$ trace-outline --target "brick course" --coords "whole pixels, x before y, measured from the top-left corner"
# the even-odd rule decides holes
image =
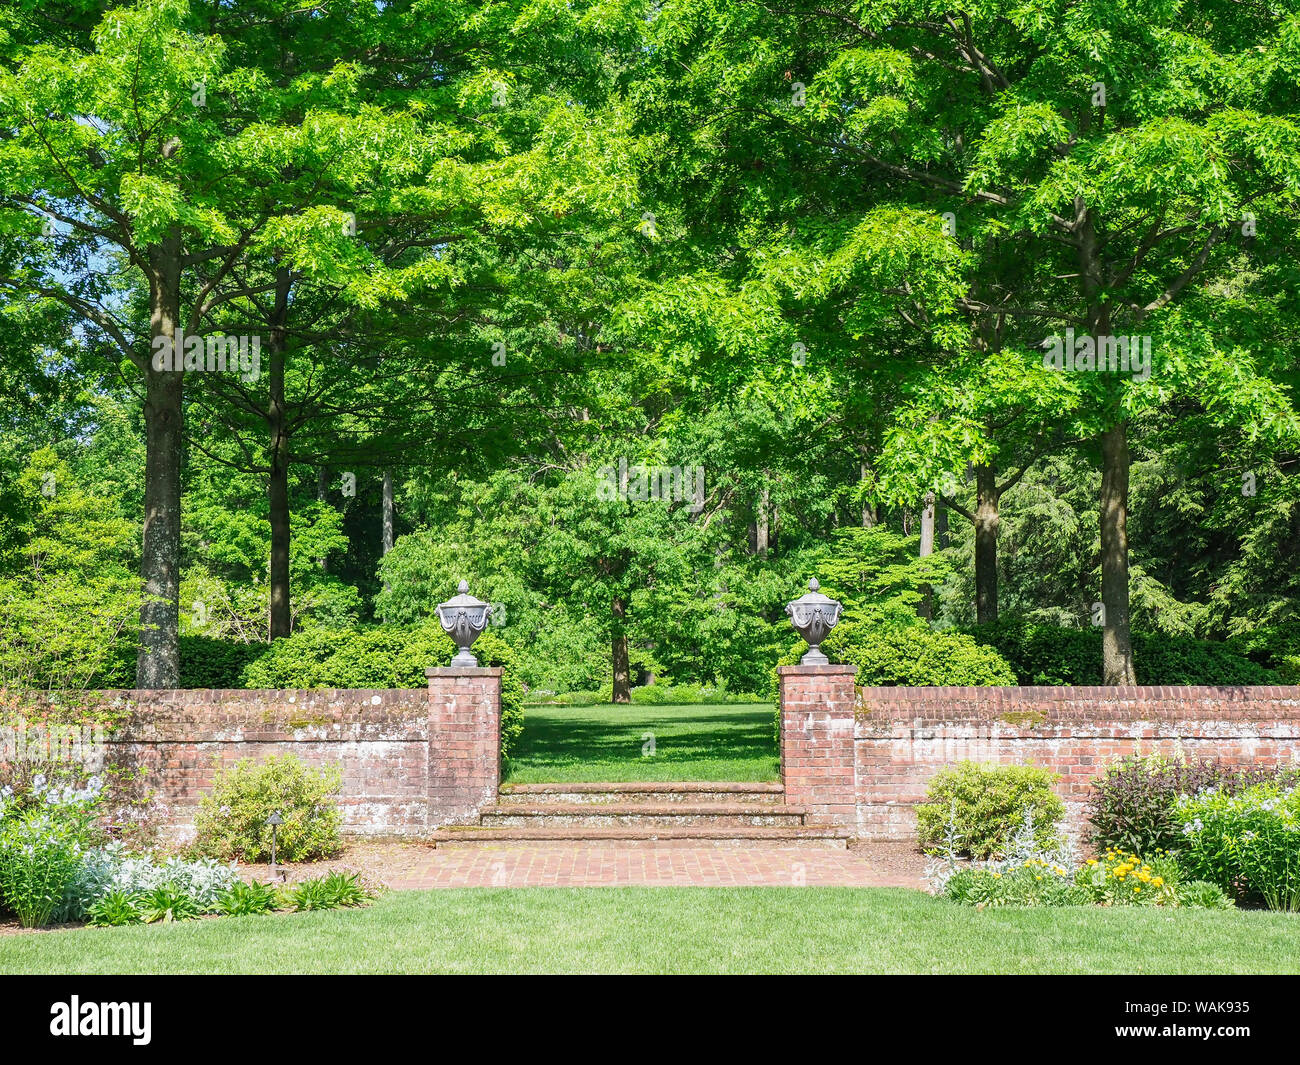
[[[1238,765],[1300,762],[1300,687],[1066,687],[940,688],[854,687],[852,666],[793,667],[779,669],[782,701],[782,765],[788,800],[811,808],[810,822],[856,826],[863,838],[902,839],[915,835],[915,804],[923,800],[928,779],[941,768],[961,760],[1038,765],[1061,774],[1056,789],[1066,803],[1068,823],[1076,833],[1081,830],[1091,781],[1119,757],[1138,752],[1221,759]]]

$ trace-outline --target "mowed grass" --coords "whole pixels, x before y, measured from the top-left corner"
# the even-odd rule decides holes
[[[1167,911],[1143,908],[1075,908],[974,911],[906,889],[804,888],[708,888],[480,889],[390,893],[367,909],[0,936],[0,971],[7,974],[232,973],[852,973],[1300,973],[1300,916],[1265,912]]]
[[[569,781],[621,782],[634,781],[772,781],[779,778],[779,759],[774,732],[774,710],[771,704],[675,706],[603,705],[584,707],[529,706],[526,711],[524,732],[516,744],[505,777],[510,784]],[[653,736],[653,754],[649,753],[647,733]]]

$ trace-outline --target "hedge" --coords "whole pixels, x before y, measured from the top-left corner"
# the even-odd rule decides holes
[[[1098,627],[1079,629],[1035,625],[1021,621],[1003,621],[962,630],[983,646],[994,649],[1010,664],[1016,679],[1012,682],[1024,685],[1102,685],[1102,630]],[[1245,649],[1234,644],[1161,634],[1136,633],[1132,636],[1137,682],[1142,685],[1255,685],[1279,683],[1276,673],[1247,657]]]

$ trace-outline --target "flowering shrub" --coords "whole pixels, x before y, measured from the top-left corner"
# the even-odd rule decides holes
[[[1158,755],[1128,757],[1110,766],[1102,777],[1094,781],[1089,813],[1094,845],[1148,855],[1161,851],[1174,854],[1184,845],[1181,826],[1173,814],[1177,799],[1214,786],[1232,795],[1258,783],[1274,780],[1284,784],[1296,782],[1296,767],[1239,767],[1213,761],[1180,762]]]
[[[934,860],[926,873],[935,894],[957,903],[981,908],[1006,906],[1149,905],[1176,907],[1220,908],[1232,905],[1226,895],[1214,885],[1198,882],[1183,884],[1177,862],[1163,854],[1146,863],[1134,855],[1109,850],[1102,858],[1078,862],[1068,842],[1045,847],[1039,844],[1031,813],[1008,842],[1006,858],[962,866],[958,862],[950,823],[943,852],[933,852]]]
[[[272,756],[260,764],[245,758],[219,776],[210,792],[202,798],[195,820],[196,834],[195,848],[200,854],[224,860],[237,859],[254,862],[270,859],[271,831],[266,823],[273,811],[281,813],[282,823],[278,830],[278,857],[286,861],[300,861],[333,856],[341,850],[341,814],[334,797],[341,787],[341,774],[336,766],[313,771],[292,755]]]
[[[1300,788],[1264,782],[1233,796],[1220,788],[1207,788],[1195,796],[1179,798],[1173,811],[1185,841],[1179,860],[1188,872],[1246,900],[1263,902],[1269,909],[1300,910]]]
[[[74,877],[82,856],[82,845],[73,824],[44,812],[37,812],[9,821],[0,832],[0,896],[25,927],[38,927],[48,924],[58,909],[68,885]]]
[[[83,786],[55,785],[38,773],[25,794],[16,794],[10,785],[0,790],[0,901],[16,914],[25,927],[40,927],[61,916],[62,902],[79,869],[88,839],[94,831],[94,811],[101,797],[102,781],[94,776]]]
[[[922,845],[936,846],[942,842],[947,822],[952,819],[962,840],[961,852],[977,860],[1005,855],[1009,840],[1024,825],[1027,810],[1033,822],[1038,825],[1036,843],[1041,848],[1049,848],[1058,840],[1055,826],[1064,815],[1064,803],[1051,790],[1057,776],[1046,769],[1017,765],[985,765],[964,761],[953,767],[942,770],[931,779],[927,792],[928,801],[917,806],[918,832]]]

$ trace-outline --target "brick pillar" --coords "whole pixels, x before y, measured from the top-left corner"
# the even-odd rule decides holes
[[[476,823],[480,806],[496,801],[500,780],[500,712],[501,668],[444,667],[427,669],[429,692],[428,828],[451,823]]]
[[[781,767],[787,804],[807,807],[809,824],[850,824],[856,821],[856,791],[854,747],[855,666],[833,664],[779,667],[781,738]]]

